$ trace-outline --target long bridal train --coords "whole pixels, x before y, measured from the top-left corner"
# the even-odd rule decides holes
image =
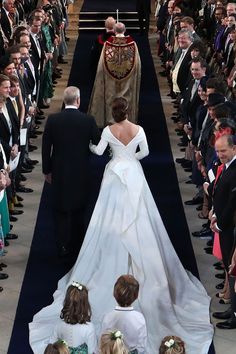
[[[108,126],[103,132],[101,141],[97,147],[90,147],[96,154],[102,154],[108,143],[112,149],[113,157],[106,167],[99,195],[86,235],[85,239],[76,263],[69,273],[60,280],[52,304],[44,308],[34,316],[33,321],[30,325],[30,344],[35,354],[42,354],[48,342],[56,322],[59,318],[66,289],[74,281],[78,281],[86,285],[89,290],[89,297],[92,309],[92,321],[96,327],[98,338],[100,334],[100,327],[103,316],[114,308],[115,302],[112,294],[115,281],[121,274],[132,273],[140,284],[140,290],[139,297],[133,307],[142,312],[147,322],[148,337],[147,354],[156,354],[163,337],[170,334],[179,336],[185,341],[187,354],[206,354],[212,341],[213,329],[209,317],[209,311],[210,299],[200,281],[184,269],[170,241],[138,160],[149,154],[144,131],[140,126],[138,134],[126,146],[114,137]],[[141,150],[136,152],[138,144]]]

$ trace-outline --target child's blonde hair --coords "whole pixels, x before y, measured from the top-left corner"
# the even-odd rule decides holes
[[[67,344],[62,340],[58,340],[58,341],[52,344],[48,344],[44,352],[44,354],[70,354]]]
[[[100,354],[128,354],[129,352],[123,341],[123,336],[121,332],[117,330],[113,331],[110,331],[102,335],[100,341]]]

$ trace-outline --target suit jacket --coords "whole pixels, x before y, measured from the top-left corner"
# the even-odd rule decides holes
[[[19,136],[19,130],[16,128],[15,119],[12,118],[12,112],[14,115],[14,112],[10,110],[11,111],[8,110],[11,121],[12,127],[12,131],[10,131],[7,121],[3,113],[0,113],[0,138],[4,151],[6,155],[7,162],[9,162],[11,150],[11,146],[9,145],[11,137],[12,137],[12,145],[17,144],[18,144]],[[12,105],[11,109],[15,110],[14,109],[13,105],[11,104]],[[5,105],[9,106],[9,102]]]
[[[236,210],[236,160],[234,160],[226,170],[221,177],[219,177],[214,187],[212,188],[213,192],[212,191],[213,208],[216,215],[217,220],[217,224],[220,230],[220,241],[224,264],[229,265],[231,260],[231,255],[234,243],[234,233],[235,221],[233,216]]]
[[[190,122],[193,130],[194,131],[196,127],[196,113],[197,109],[202,103],[202,102],[198,94],[198,90],[196,90],[191,100],[191,97],[192,89],[195,82],[195,81],[196,80],[192,79],[183,95],[183,102],[181,106],[184,123],[186,123]]]
[[[10,98],[8,98],[6,102],[6,105],[12,125],[12,133],[14,130],[13,137],[13,144],[17,144],[19,143],[20,127],[20,123],[19,118],[16,113],[15,109],[12,102]]]
[[[40,48],[41,50],[41,55],[39,55],[39,52],[35,43],[34,38],[33,40],[31,33],[30,35],[31,47],[30,51],[31,55],[31,60],[34,66],[35,70],[36,80],[40,79],[39,78],[39,75],[42,73],[44,60],[45,60],[45,51],[44,53],[45,47],[41,39],[39,39]],[[40,63],[40,74],[38,70],[38,69]]]
[[[215,8],[211,16],[211,6],[207,5],[204,8],[204,25],[207,30],[207,38],[212,39],[213,35],[214,37],[215,30],[216,20],[214,15],[216,7]]]
[[[35,78],[32,72],[28,63],[26,62],[25,61],[24,65],[26,72],[23,79],[24,79],[24,81],[26,92],[28,95],[32,94],[34,88],[36,83],[35,80]]]
[[[5,54],[4,41],[1,30],[0,33],[0,57],[4,55]]]
[[[214,50],[218,52],[220,52],[222,49],[222,38],[224,35],[224,34],[226,27],[222,25],[218,27],[218,29],[216,33],[215,32],[214,45]]]
[[[168,14],[168,1],[167,1],[162,5],[161,6],[158,14],[157,23],[157,28],[159,31],[163,31],[166,24],[167,19],[169,15]]]
[[[5,35],[8,40],[9,41],[12,35],[13,31],[13,29],[10,22],[6,12],[4,8],[2,8],[1,13],[1,18],[0,22],[1,22],[2,29]]]
[[[44,131],[42,143],[42,165],[44,174],[52,173],[52,187],[54,208],[64,211],[68,211],[82,207],[85,203],[88,196],[89,158],[90,153],[89,148],[89,142],[91,141],[95,144],[99,143],[100,133],[93,117],[85,114],[76,109],[65,108],[62,112],[55,114],[49,116]]]
[[[179,68],[177,78],[177,83],[181,93],[185,91],[189,76],[189,73],[191,61],[191,46],[190,46],[187,51],[187,52],[184,57]],[[176,59],[176,63],[178,60],[178,56]]]

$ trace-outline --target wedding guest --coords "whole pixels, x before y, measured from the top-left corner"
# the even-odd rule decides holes
[[[132,353],[135,349],[139,353],[145,352],[147,332],[146,327],[146,323],[143,315],[139,312],[134,310],[135,309],[131,306],[138,297],[139,289],[139,284],[137,280],[131,275],[121,275],[117,280],[115,284],[113,294],[118,304],[112,311],[105,315],[102,325],[102,333],[115,328],[120,329],[124,336],[124,340],[126,345]]]
[[[236,206],[235,206],[236,172],[236,153],[235,136],[231,135],[225,135],[223,131],[216,138],[215,149],[219,159],[222,164],[222,169],[218,179],[207,188],[211,191],[213,209],[212,207],[211,227],[212,231],[219,232],[219,237],[223,263],[226,271],[228,272],[231,262],[232,254],[235,248],[235,241],[234,234],[235,222],[234,218]],[[214,318],[227,320],[222,322],[217,323],[216,326],[221,329],[236,329],[236,314],[234,306],[236,302],[236,295],[234,291],[234,282],[231,278],[229,280],[231,304],[232,304],[231,308],[223,312],[214,312],[213,315]]]
[[[161,343],[159,350],[159,354],[185,354],[185,344],[182,340],[182,339],[176,336],[171,336],[173,335],[164,337]]]
[[[44,354],[70,354],[68,347],[65,341],[64,340],[60,340],[52,344],[48,344],[44,352]]]
[[[7,171],[6,171],[8,166],[7,166],[5,153],[0,140],[0,169],[1,167],[0,174],[0,256],[3,256],[5,252],[4,247],[6,244],[6,235],[10,232],[9,215],[8,211],[7,200],[5,190],[9,182]],[[0,280],[3,280],[8,278],[8,274],[4,273],[1,272],[7,265],[1,262],[0,264]],[[1,118],[2,108],[5,101],[4,96],[0,96],[0,116]],[[2,292],[4,288],[0,286],[0,292]]]
[[[128,350],[125,345],[124,342],[122,333],[118,330],[117,331],[113,331],[106,333],[101,336],[100,345],[100,353],[103,354],[129,354]],[[138,353],[134,351],[132,351],[133,354]]]
[[[92,354],[96,352],[97,344],[96,336],[94,327],[91,321],[91,310],[88,298],[88,292],[87,288],[83,285],[77,282],[73,281],[71,285],[68,287],[64,301],[63,307],[61,312],[60,317],[56,325],[53,333],[50,339],[50,343],[62,338],[68,343],[70,353],[80,353],[80,351],[87,351],[88,354]]]

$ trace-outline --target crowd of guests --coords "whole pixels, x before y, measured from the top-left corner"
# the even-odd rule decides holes
[[[50,339],[51,343],[46,346],[44,354],[93,354],[97,353],[104,354],[144,354],[146,345],[147,336],[146,323],[143,315],[139,312],[133,309],[132,304],[138,299],[139,289],[139,284],[135,278],[131,275],[122,275],[117,280],[114,286],[113,294],[117,303],[116,308],[109,313],[105,314],[101,329],[101,334],[99,343],[97,343],[96,335],[94,326],[91,320],[91,311],[88,294],[88,290],[84,285],[74,281],[68,288],[66,293],[62,310],[53,334]],[[159,354],[175,354],[173,353],[185,354],[185,344],[178,336],[166,336],[161,342],[159,350]]]
[[[67,11],[67,2],[62,0],[44,0],[40,1],[22,0],[3,0],[1,4],[0,29],[0,170],[0,222],[0,256],[6,255],[9,242],[18,238],[17,234],[9,233],[12,226],[11,222],[17,222],[17,216],[23,213],[23,197],[17,193],[32,193],[33,189],[25,187],[22,183],[27,180],[25,174],[30,173],[38,161],[30,159],[30,153],[38,148],[31,141],[43,133],[39,130],[41,122],[45,118],[43,109],[49,108],[56,83],[56,79],[60,78],[62,70],[58,65],[67,63],[62,56],[67,54],[67,42],[70,39],[65,36],[65,30],[68,22]],[[2,271],[7,265],[0,261],[0,280],[8,278],[8,274]],[[0,292],[4,289],[0,285]]]
[[[158,42],[158,52],[163,64],[164,71],[159,74],[167,78],[176,111],[172,118],[177,125],[176,132],[181,138],[179,145],[186,155],[176,160],[191,176],[187,182],[196,184],[197,194],[186,205],[198,205],[199,217],[206,220],[202,230],[192,235],[196,237],[210,237],[206,251],[211,253],[218,234],[222,232],[220,221],[215,219],[214,191],[216,183],[224,169],[223,157],[219,159],[225,143],[227,148],[232,149],[232,161],[234,156],[236,121],[235,95],[236,71],[236,3],[212,0],[204,1],[164,0],[158,2],[157,20]],[[25,173],[31,172],[37,161],[30,159],[29,153],[36,148],[30,141],[40,135],[38,128],[44,116],[42,109],[48,108],[53,94],[53,82],[62,75],[58,64],[66,63],[63,57],[66,53],[66,44],[65,29],[67,21],[67,11],[65,2],[61,0],[44,0],[39,5],[36,1],[18,0],[3,0],[1,9],[0,32],[0,155],[1,170],[0,177],[0,214],[1,218],[0,241],[0,251],[3,255],[10,241],[18,236],[10,233],[10,221],[16,221],[16,216],[22,213],[22,198],[17,193],[29,193],[33,191],[23,186],[21,182],[26,180]],[[145,320],[141,314],[133,310],[132,304],[138,297],[139,284],[132,276],[124,275],[119,278],[114,287],[114,295],[118,305],[113,312],[105,315],[99,347],[102,354],[133,354],[145,352],[146,338],[146,327]],[[96,341],[95,331],[90,319],[91,315],[87,288],[80,283],[74,282],[68,287],[62,311],[50,343],[45,350],[45,354],[58,353],[95,353],[98,345]],[[226,270],[220,275],[225,278],[224,283],[218,285],[218,289],[222,289],[218,296],[224,304],[232,302],[232,287],[227,277],[235,245],[232,235],[232,240],[226,253],[222,245],[218,245],[218,256],[221,261],[215,264],[216,269]],[[175,347],[178,353],[185,353],[184,344],[179,337],[170,336],[163,338],[159,353],[172,353]],[[234,326],[218,328],[236,328],[236,321],[231,318],[232,310],[222,316],[216,313],[215,318],[230,319]],[[231,205],[235,206],[235,190],[231,188],[229,197]],[[233,217],[236,207],[229,209],[227,216]],[[0,272],[0,279],[6,279],[9,275]],[[0,271],[7,265],[1,262]],[[235,221],[230,219],[230,226]],[[236,262],[236,254],[232,260]]]
[[[205,220],[201,230],[192,233],[194,237],[207,238],[206,253],[213,254],[220,260],[214,264],[215,270],[223,270],[215,277],[224,280],[215,287],[221,291],[216,294],[222,304],[232,304],[226,311],[213,313],[213,317],[227,321],[217,323],[217,328],[228,329],[236,328],[234,278],[228,276],[230,268],[235,264],[235,224],[236,206],[235,189],[236,183],[235,164],[236,152],[235,148],[236,114],[236,93],[235,89],[236,77],[236,3],[232,1],[219,0],[195,1],[168,0],[170,1],[159,1],[156,13],[158,40],[158,54],[162,61],[163,71],[159,72],[160,76],[166,77],[170,90],[168,95],[172,98],[175,111],[171,118],[176,125],[175,131],[180,138],[179,147],[184,152],[184,156],[176,159],[176,163],[180,164],[190,175],[186,183],[196,185],[196,193],[191,200],[185,201],[185,205],[192,205],[196,206],[199,218]]]

